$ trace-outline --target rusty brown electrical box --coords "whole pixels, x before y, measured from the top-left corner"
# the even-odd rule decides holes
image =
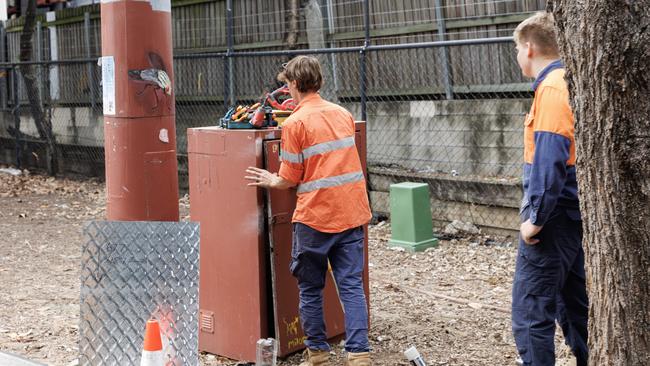
[[[246,362],[255,362],[256,341],[260,338],[275,337],[279,343],[279,357],[304,349],[304,337],[298,315],[298,290],[296,281],[289,271],[289,261],[291,257],[292,226],[291,220],[296,200],[295,190],[265,190],[248,186],[244,177],[246,167],[254,166],[277,172],[280,166],[280,145],[281,129],[241,130],[229,130],[216,127],[188,129],[188,149],[191,220],[201,223],[199,315],[199,350],[208,352]],[[343,314],[330,271],[328,275],[324,296],[326,325],[329,339],[338,339],[345,333]],[[366,131],[364,122],[356,122],[356,145],[365,171],[366,163]],[[364,285],[367,299],[369,299],[367,241]]]

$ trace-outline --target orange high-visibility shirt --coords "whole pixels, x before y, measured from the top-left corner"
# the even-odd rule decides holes
[[[523,196],[521,212],[528,208],[528,218],[534,225],[543,226],[557,207],[563,207],[575,219],[580,218],[577,180],[576,175],[576,155],[574,117],[570,107],[568,87],[564,78],[565,72],[559,59],[547,66],[540,74],[535,83],[535,95],[530,111],[525,120],[524,137]]]
[[[366,183],[358,152],[355,145],[355,129],[353,116],[342,107],[324,100],[316,93],[302,100],[292,114],[282,125],[280,177],[297,184],[297,203],[292,222],[300,222],[322,232],[337,233],[365,224],[370,220],[371,215],[366,188]]]
[[[532,164],[534,159],[536,149],[535,138],[535,133],[542,132],[550,133],[565,137],[570,143],[570,154],[566,164],[569,166],[575,166],[576,159],[574,117],[569,104],[569,94],[567,85],[564,79],[565,73],[564,69],[559,68],[551,71],[541,82],[535,92],[535,96],[529,112],[526,116],[524,134],[524,159],[525,163]]]

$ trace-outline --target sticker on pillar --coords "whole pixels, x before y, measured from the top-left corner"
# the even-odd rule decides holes
[[[156,11],[171,12],[171,1],[169,0],[151,0],[151,6],[153,11]]]
[[[103,111],[103,115],[116,115],[115,79],[115,65],[113,56],[105,56],[100,58],[101,61],[102,77]]]
[[[168,74],[163,60],[161,56],[154,52],[149,52],[148,57],[150,68],[143,69],[129,70],[128,75],[130,81],[136,84],[143,85],[143,88],[136,95],[144,98],[152,104],[151,111],[158,109],[161,98],[170,98],[172,93],[172,84]],[[150,96],[152,92],[155,99],[155,105]],[[168,110],[171,110],[171,104],[167,103]]]
[[[165,143],[169,143],[169,139],[168,130],[164,128],[159,131],[159,140]]]

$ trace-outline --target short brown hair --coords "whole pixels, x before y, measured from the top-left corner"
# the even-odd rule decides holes
[[[539,12],[520,23],[516,28],[513,35],[516,42],[519,43],[531,42],[536,46],[541,56],[547,56],[552,57],[560,55],[556,37],[554,22],[554,18],[552,14],[547,12]]]
[[[301,93],[310,92],[317,92],[321,87],[323,83],[323,78],[320,64],[317,58],[314,57],[301,55],[292,59],[284,66],[284,70],[278,75],[278,79],[282,82],[297,81],[297,88]]]

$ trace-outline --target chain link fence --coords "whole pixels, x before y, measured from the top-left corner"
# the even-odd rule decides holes
[[[298,43],[290,51],[276,41],[287,33],[285,28],[273,28],[284,23],[289,12],[285,7],[241,14],[208,12],[192,18],[189,7],[174,8],[172,23],[175,37],[174,75],[179,169],[182,177],[187,174],[186,149],[186,128],[215,125],[231,105],[251,104],[278,85],[275,79],[282,63],[303,52],[320,59],[326,77],[321,95],[348,108],[356,118],[368,121],[368,163],[373,211],[387,214],[389,185],[401,181],[418,181],[430,183],[433,217],[439,227],[455,218],[498,230],[517,230],[517,209],[521,193],[520,180],[523,151],[523,120],[532,96],[530,81],[521,76],[510,34],[517,23],[544,6],[544,1],[431,1],[424,5],[386,1],[349,0],[345,1],[322,1],[315,29],[308,8],[314,1],[302,2]],[[73,29],[75,42],[52,39],[53,27],[39,26],[36,33],[35,60],[32,64],[39,98],[29,98],[24,79],[25,65],[17,62],[17,33],[1,33],[9,51],[0,67],[0,139],[3,145],[1,161],[28,166],[46,166],[46,137],[34,122],[32,100],[38,100],[60,153],[63,170],[101,176],[104,171],[102,98],[100,80],[100,20],[87,11]],[[58,53],[67,55],[65,60],[52,52],[52,44],[59,44]],[[458,3],[471,3],[475,11],[468,4],[459,12]],[[214,1],[205,6],[217,6],[225,1]],[[313,36],[323,35],[320,44]]]

